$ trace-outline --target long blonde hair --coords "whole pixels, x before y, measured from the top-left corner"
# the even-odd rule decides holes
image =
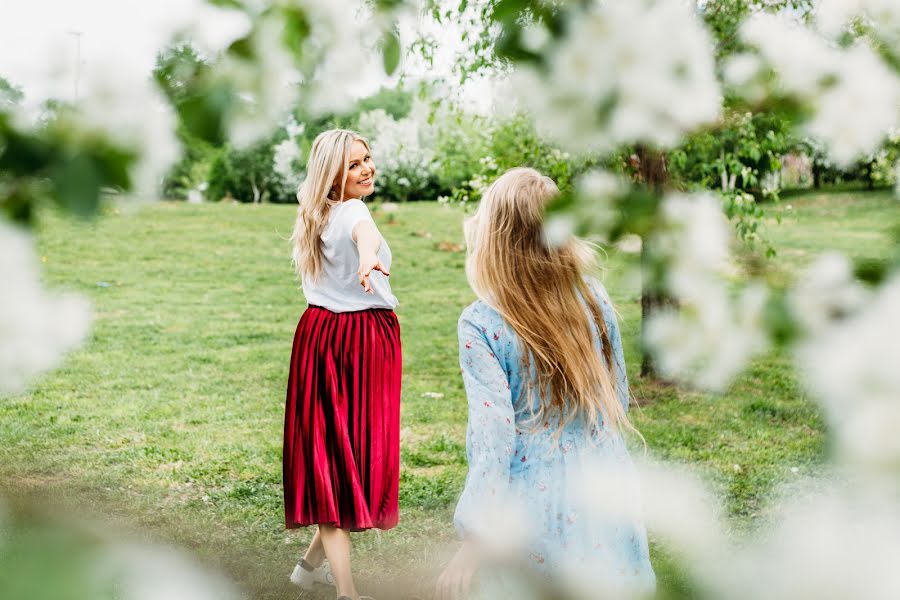
[[[291,239],[294,264],[298,273],[313,280],[317,279],[322,270],[321,236],[327,223],[331,208],[342,201],[346,185],[352,143],[360,141],[370,150],[367,140],[355,132],[341,129],[334,129],[320,133],[313,142],[307,163],[306,178],[299,186],[297,196],[299,204],[298,213]]]
[[[527,387],[526,411],[532,408],[532,394],[537,392],[542,401],[530,418],[534,424],[558,423],[557,433],[578,417],[595,424],[601,418],[609,429],[633,429],[617,396],[614,358],[608,330],[599,305],[583,277],[595,264],[594,252],[586,242],[574,238],[559,248],[547,244],[543,232],[544,206],[559,192],[553,181],[530,168],[514,168],[501,175],[487,190],[476,213],[465,223],[468,252],[466,271],[470,285],[479,296],[496,309],[516,333],[522,345],[523,367],[527,373],[533,368],[537,378]],[[601,337],[602,357],[597,352],[594,343],[595,331]]]

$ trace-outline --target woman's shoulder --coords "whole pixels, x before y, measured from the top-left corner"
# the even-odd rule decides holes
[[[611,299],[604,285],[600,280],[593,276],[583,276],[584,281],[596,300],[601,304],[601,308],[605,311],[611,308]]]
[[[458,322],[459,328],[469,324],[484,328],[503,321],[498,311],[482,300],[478,299],[465,308],[460,315]]]
[[[332,209],[332,215],[341,215],[357,213],[364,213],[369,214],[369,207],[360,199],[349,199],[335,205]]]

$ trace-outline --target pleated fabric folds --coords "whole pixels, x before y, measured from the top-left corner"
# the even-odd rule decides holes
[[[395,313],[388,309],[371,309],[353,312],[335,313],[317,306],[309,306],[300,319],[295,334],[287,389],[284,432],[283,473],[286,527],[290,529],[319,523],[357,531],[373,528],[390,529],[398,523],[401,350],[399,324]]]

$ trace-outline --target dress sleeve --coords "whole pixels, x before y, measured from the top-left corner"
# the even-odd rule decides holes
[[[630,402],[629,386],[619,325],[611,301],[605,288],[602,283],[596,280],[590,280],[589,284],[593,291],[603,314],[612,348],[616,373],[616,389],[619,400],[624,410],[628,410]]]
[[[468,403],[467,447],[468,471],[465,486],[455,512],[454,523],[461,537],[473,536],[480,537],[480,532],[490,532],[491,521],[505,505],[505,497],[509,484],[511,460],[515,449],[515,415],[507,375],[499,359],[492,350],[483,329],[464,314],[458,324],[460,364]]]
[[[360,199],[346,200],[346,202],[340,215],[340,223],[341,235],[352,239],[353,228],[362,221],[374,222],[367,206]]]

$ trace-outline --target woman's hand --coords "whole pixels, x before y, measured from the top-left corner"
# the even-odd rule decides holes
[[[369,278],[372,271],[377,270],[381,272],[386,276],[390,275],[387,269],[381,261],[379,261],[376,255],[372,253],[360,257],[360,263],[358,271],[359,284],[364,288],[365,292],[372,294],[374,291],[371,286]]]
[[[435,596],[436,600],[456,600],[465,597],[469,590],[472,578],[478,567],[477,553],[472,542],[467,541],[456,553],[439,578],[436,585]]]

